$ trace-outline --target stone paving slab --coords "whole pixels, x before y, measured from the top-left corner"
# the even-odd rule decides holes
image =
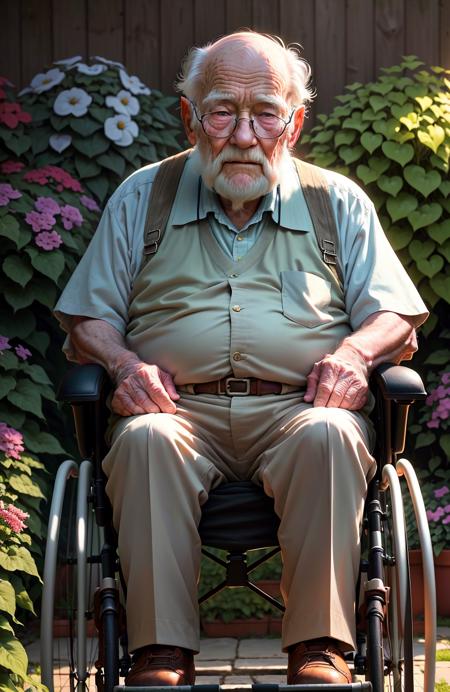
[[[195,657],[196,662],[206,660],[211,660],[234,659],[237,653],[237,651],[239,640],[232,638],[211,638],[209,639],[201,639],[200,644],[200,652]]]
[[[232,661],[218,660],[212,661],[197,661],[196,666],[196,671],[198,675],[203,673],[211,675],[221,675],[228,674],[232,673]]]
[[[287,667],[287,657],[285,660],[281,658],[259,658],[243,659],[237,658],[234,663],[234,669],[237,671],[245,672],[249,674],[256,673],[260,674],[265,671],[273,673],[282,673],[286,671]]]
[[[244,639],[239,641],[238,648],[238,657],[247,659],[254,658],[287,658],[287,654],[281,651],[281,638],[272,638],[270,639]]]

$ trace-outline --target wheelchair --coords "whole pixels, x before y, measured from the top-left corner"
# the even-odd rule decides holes
[[[88,690],[92,675],[99,692],[132,690],[118,684],[131,665],[126,643],[126,631],[118,584],[125,590],[117,554],[117,537],[112,526],[111,509],[106,494],[101,462],[107,450],[104,439],[108,415],[107,400],[111,385],[104,369],[100,365],[89,364],[75,367],[67,372],[60,388],[59,399],[72,405],[79,451],[83,460],[80,465],[71,459],[62,463],[57,473],[51,506],[45,558],[41,624],[41,659],[42,681],[51,692],[64,686],[54,675],[55,650],[53,636],[55,593],[67,579],[67,596],[64,608],[70,624],[68,681],[71,690]],[[373,373],[370,385],[376,401],[372,415],[377,435],[377,473],[369,485],[364,513],[360,570],[356,593],[357,650],[348,655],[348,662],[356,681],[347,685],[253,685],[254,692],[300,692],[304,690],[395,690],[414,690],[411,598],[407,544],[400,477],[411,496],[423,555],[425,615],[425,658],[424,691],[434,691],[436,634],[436,604],[433,555],[425,509],[416,475],[410,462],[398,457],[404,449],[408,409],[411,404],[427,397],[421,379],[412,369],[385,363]],[[279,551],[277,535],[279,520],[274,511],[273,502],[258,486],[246,481],[225,484],[212,491],[203,508],[199,530],[204,554],[223,566],[226,579],[201,597],[200,603],[226,587],[247,586],[283,612],[284,605],[262,591],[251,581],[250,572]],[[197,684],[185,692],[219,692],[220,686]],[[247,564],[247,553],[263,548],[269,549],[264,556]],[[69,574],[56,580],[57,567],[62,565]],[[87,626],[91,627],[94,619],[98,632],[87,638]],[[224,561],[209,549],[226,550],[227,557]],[[59,531],[66,521],[66,531]]]

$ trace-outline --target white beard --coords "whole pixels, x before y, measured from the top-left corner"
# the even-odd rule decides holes
[[[287,165],[291,165],[291,159],[288,147],[284,143],[272,164],[260,149],[254,148],[243,150],[229,144],[225,146],[216,158],[211,158],[211,151],[205,145],[196,146],[194,154],[200,158],[202,178],[206,186],[225,199],[231,201],[233,211],[238,211],[243,208],[245,203],[262,197],[274,189],[279,183],[283,169]],[[235,183],[232,177],[224,170],[223,165],[228,161],[237,161],[257,163],[261,166],[255,168],[252,174],[247,176],[247,181],[244,185],[241,180],[239,184]],[[255,175],[255,170],[262,171]]]

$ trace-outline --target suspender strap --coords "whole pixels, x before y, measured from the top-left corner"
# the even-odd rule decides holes
[[[152,185],[144,229],[144,240],[143,263],[147,262],[157,251],[162,240],[176,194],[181,175],[190,150],[186,150],[163,161],[160,165]]]
[[[320,168],[316,166],[298,159],[294,159],[302,188],[314,227],[319,247],[322,252],[324,262],[328,265],[342,288],[343,288],[343,279],[341,269],[338,262],[338,252],[339,238],[330,198],[328,183]]]

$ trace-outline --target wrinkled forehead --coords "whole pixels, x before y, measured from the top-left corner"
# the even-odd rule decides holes
[[[279,48],[275,44],[263,46],[242,40],[231,40],[220,45],[213,46],[208,55],[203,66],[201,100],[209,100],[210,95],[223,93],[233,95],[237,101],[248,101],[265,95],[275,100],[286,103],[289,99],[289,84],[286,61]]]

